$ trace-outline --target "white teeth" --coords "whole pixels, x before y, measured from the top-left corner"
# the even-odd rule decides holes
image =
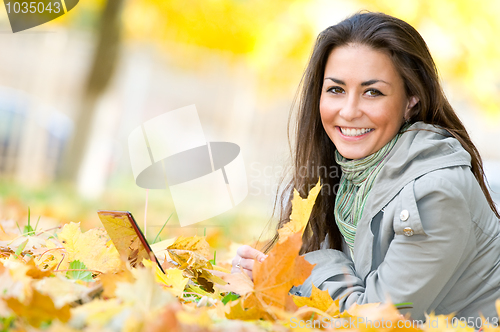
[[[344,128],[340,127],[340,129],[343,135],[348,136],[359,136],[364,134],[372,130],[371,128],[355,129]]]

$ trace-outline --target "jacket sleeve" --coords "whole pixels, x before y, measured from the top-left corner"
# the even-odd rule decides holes
[[[322,290],[327,290],[334,299],[340,298],[340,311],[347,309],[354,303],[360,304],[390,301],[394,304],[412,302],[412,309],[408,309],[413,319],[425,319],[425,314],[433,311],[460,275],[460,269],[464,269],[471,257],[471,252],[475,242],[468,204],[463,194],[449,181],[437,174],[433,177],[430,173],[411,184],[417,211],[413,212],[411,223],[415,232],[410,236],[404,233],[403,228],[396,224],[399,219],[399,210],[394,222],[394,237],[381,264],[374,270],[368,273],[363,281],[357,274],[353,262],[341,251],[326,249],[308,253],[304,256],[310,263],[317,264],[308,280],[298,287],[291,289],[300,295],[309,297],[313,284]]]

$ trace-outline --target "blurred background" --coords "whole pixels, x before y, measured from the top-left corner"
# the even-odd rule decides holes
[[[153,239],[173,212],[160,237],[206,235],[212,246],[222,250],[232,243],[253,243],[264,230],[264,237],[271,235],[274,224],[271,218],[277,185],[289,161],[287,125],[290,108],[317,34],[329,26],[362,9],[385,12],[407,21],[419,30],[428,44],[437,64],[447,96],[466,126],[485,161],[486,171],[496,199],[500,203],[500,150],[497,143],[500,125],[500,45],[497,41],[500,33],[500,2],[496,0],[471,1],[460,0],[192,0],[187,2],[172,0],[82,0],[73,10],[52,22],[18,33],[12,33],[4,6],[0,6],[0,220],[26,225],[29,206],[32,220],[40,218],[39,228],[54,227],[71,221],[81,222],[83,229],[101,226],[95,210],[101,209],[130,210],[142,227],[146,216],[148,238]],[[249,193],[246,199],[234,209],[205,222],[184,228],[180,227],[168,189],[147,191],[135,185],[130,164],[127,139],[130,132],[144,122],[160,114],[191,104],[196,105],[207,141],[228,141],[240,145],[248,177]]]

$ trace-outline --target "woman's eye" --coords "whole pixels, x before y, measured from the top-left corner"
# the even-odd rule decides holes
[[[368,96],[373,97],[383,95],[379,90],[374,89],[370,89],[365,92]]]
[[[332,87],[331,87],[326,91],[336,94],[341,94],[345,91],[340,87],[336,86]]]

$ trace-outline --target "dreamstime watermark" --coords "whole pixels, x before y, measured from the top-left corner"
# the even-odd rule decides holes
[[[413,320],[407,319],[394,320],[381,318],[375,319],[371,319],[367,317],[327,318],[329,317],[323,317],[319,319],[313,319],[305,320],[295,317],[291,317],[289,322],[291,328],[319,328],[352,329],[375,329],[412,328],[416,329],[427,328],[441,329],[474,327],[472,328],[491,327],[497,327],[499,322],[497,317],[481,319],[481,317],[460,317],[434,316],[425,320]]]
[[[274,196],[285,183],[280,183],[280,180],[288,169],[283,166],[277,166],[265,165],[259,162],[254,162],[250,164],[249,181],[249,195],[256,196],[264,195],[267,196]],[[340,178],[341,174],[340,166],[334,166],[314,165],[313,163],[309,163],[300,167],[297,171],[297,176],[305,178],[318,179],[320,176],[322,179],[329,178]],[[331,185],[328,183],[322,183],[322,191],[326,194],[336,194],[339,187],[338,181],[335,185]],[[317,183],[311,183],[310,188],[306,188],[308,191],[314,187]]]
[[[315,319],[303,320],[293,316],[290,320],[290,328],[324,328],[347,329],[371,328],[382,329],[390,329],[395,327],[400,328],[418,327],[418,323],[414,323],[413,321],[406,321],[402,320],[395,322],[392,320],[386,320],[383,318],[373,320],[363,317],[332,318],[324,317],[320,319]],[[409,326],[405,326],[404,324],[409,322]]]
[[[78,4],[79,0],[38,0],[34,1],[26,0],[3,0],[13,33],[29,29],[51,21],[65,14],[72,9]]]

